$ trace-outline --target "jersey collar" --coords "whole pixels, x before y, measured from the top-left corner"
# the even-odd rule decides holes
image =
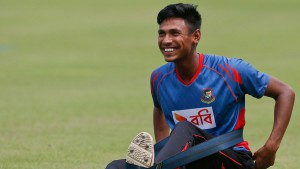
[[[199,64],[196,72],[192,78],[189,82],[185,82],[180,76],[177,68],[175,66],[175,69],[176,75],[180,82],[187,86],[193,83],[201,72],[203,66],[204,56],[201,52],[199,55]]]

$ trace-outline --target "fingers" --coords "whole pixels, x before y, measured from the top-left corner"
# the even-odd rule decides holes
[[[253,154],[253,158],[255,161],[255,169],[265,169],[269,167],[274,165],[275,161],[276,152],[272,151],[271,151],[265,147],[263,147],[259,149]]]
[[[269,167],[274,165],[274,161],[267,161],[259,159],[255,160],[254,161],[255,165],[255,169],[264,169],[269,168]]]

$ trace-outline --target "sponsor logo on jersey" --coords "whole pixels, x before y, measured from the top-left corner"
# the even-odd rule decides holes
[[[202,94],[201,101],[204,103],[209,104],[213,102],[214,100],[215,102],[215,95],[214,97],[213,92],[211,88],[207,88],[202,90]]]
[[[206,108],[201,108],[182,110],[172,111],[174,122],[177,123],[181,121],[188,121],[195,125],[196,126],[201,129],[210,129],[216,127],[216,125],[214,115],[212,108],[213,107],[204,107]]]

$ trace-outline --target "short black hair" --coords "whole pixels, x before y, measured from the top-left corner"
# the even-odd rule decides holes
[[[189,26],[190,28],[190,33],[194,32],[196,29],[200,29],[202,20],[200,13],[197,10],[197,5],[187,4],[180,3],[176,4],[171,4],[162,9],[158,14],[157,18],[157,22],[159,25],[165,20],[171,18],[181,18],[185,20]]]

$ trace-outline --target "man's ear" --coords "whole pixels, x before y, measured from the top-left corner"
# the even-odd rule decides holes
[[[198,29],[194,31],[196,32],[193,33],[193,39],[195,44],[198,44],[201,38],[201,31],[202,30]]]

